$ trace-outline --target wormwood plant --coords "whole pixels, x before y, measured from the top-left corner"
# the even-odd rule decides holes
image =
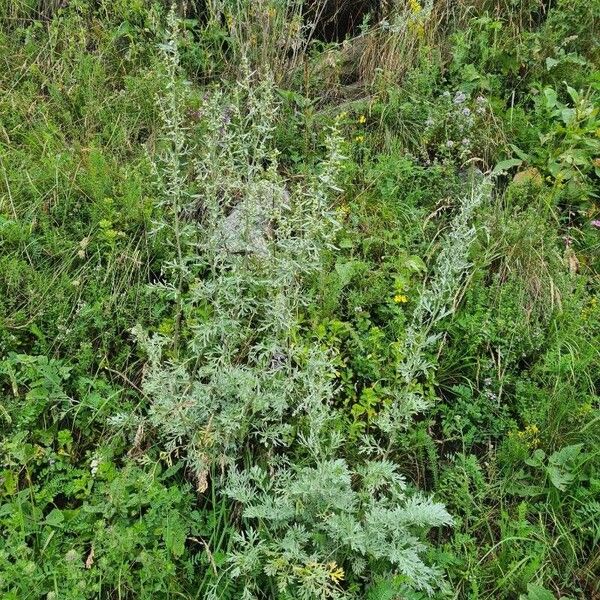
[[[176,316],[171,334],[146,339],[150,362],[145,382],[146,391],[154,398],[150,420],[162,429],[169,452],[178,452],[180,445],[201,480],[215,463],[224,466],[235,461],[244,443],[249,440],[276,446],[288,442],[292,432],[283,415],[303,410],[317,419],[306,407],[333,385],[325,373],[329,364],[326,356],[303,346],[298,337],[297,311],[309,300],[302,292],[301,277],[317,267],[320,247],[331,242],[338,226],[326,200],[341,162],[340,138],[334,130],[326,141],[329,155],[312,181],[291,185],[277,173],[277,152],[269,146],[276,110],[272,83],[268,76],[261,80],[249,72],[230,92],[215,90],[204,98],[198,132],[193,132],[185,147],[182,113],[184,93],[175,80],[176,44],[173,38],[164,47],[170,79],[167,98],[162,104],[166,127],[167,151],[161,163],[168,221],[162,224],[174,241],[173,259],[165,265],[165,280],[157,287],[174,300]],[[184,169],[192,173],[193,185],[186,187]]]
[[[379,426],[389,437],[391,443],[398,434],[405,429],[414,415],[424,410],[430,405],[421,382],[430,375],[434,365],[429,355],[434,351],[440,336],[435,327],[454,311],[456,299],[460,292],[462,281],[470,268],[469,252],[477,233],[472,221],[476,211],[491,193],[490,181],[483,179],[474,183],[469,193],[463,197],[436,260],[433,277],[423,288],[406,334],[403,358],[398,367],[401,384],[396,387],[394,400],[379,417]]]
[[[422,531],[452,522],[444,507],[419,494],[410,494],[392,462],[376,460],[353,466],[341,458],[344,436],[334,428],[334,362],[328,352],[303,340],[299,313],[312,300],[304,278],[319,267],[323,249],[331,244],[340,225],[329,201],[344,159],[341,139],[334,126],[324,141],[326,155],[314,173],[293,181],[280,175],[272,136],[277,110],[271,78],[249,72],[231,89],[213,89],[203,97],[197,130],[185,131],[183,113],[187,96],[177,77],[176,21],[171,15],[171,34],[163,48],[169,85],[161,105],[165,123],[165,152],[157,165],[163,191],[165,220],[159,224],[173,240],[173,259],[164,265],[163,281],[154,287],[174,302],[175,318],[171,328],[150,336],[139,328],[135,331],[149,355],[143,389],[151,399],[148,420],[156,430],[169,460],[183,458],[194,474],[200,494],[212,484],[242,506],[243,533],[233,543],[234,550],[211,590],[216,596],[223,581],[240,580],[242,597],[359,598],[359,590],[377,577],[398,576],[407,589],[433,590],[441,573],[424,563]]]
[[[405,480],[392,462],[381,460],[367,461],[353,468],[340,458],[322,458],[307,466],[293,465],[285,461],[266,470],[258,466],[230,475],[225,494],[242,504],[247,525],[236,541],[235,549],[229,560],[231,577],[243,579],[244,598],[264,597],[260,593],[266,575],[274,579],[276,592],[271,597],[294,598],[364,598],[359,589],[367,583],[369,589],[375,589],[374,582],[384,580],[399,593],[417,589],[432,593],[438,586],[443,572],[426,564],[421,555],[428,548],[419,532],[434,526],[447,525],[452,521],[443,506],[418,493],[409,493]],[[350,583],[347,589],[340,587],[344,579]]]

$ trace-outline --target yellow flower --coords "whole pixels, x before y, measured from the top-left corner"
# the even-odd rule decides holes
[[[348,215],[350,211],[349,207],[346,203],[342,203],[337,209],[338,213],[342,216],[344,217]]]
[[[393,299],[395,303],[406,303],[408,302],[408,298],[406,295],[402,294],[396,294]]]
[[[328,563],[327,568],[328,566],[328,572],[330,579],[336,583],[340,583],[344,578],[344,571],[342,567],[339,567],[335,561]]]
[[[360,143],[364,142],[365,137],[363,136],[365,135],[358,135],[353,139],[357,142]]]
[[[358,123],[361,124],[362,124],[366,123],[366,119],[367,120],[365,115],[360,115],[358,119]]]
[[[422,7],[418,0],[409,0],[409,5],[411,12],[415,13],[416,14],[422,11]]]
[[[534,424],[530,425],[527,425],[524,430],[514,432],[514,431],[509,432],[509,437],[515,436],[525,444],[529,448],[535,448],[539,445],[540,441],[538,436],[539,428]]]

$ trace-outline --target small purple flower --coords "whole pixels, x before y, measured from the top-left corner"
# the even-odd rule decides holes
[[[591,221],[591,225],[596,228],[600,228],[600,220],[598,219]]]
[[[461,144],[464,146],[468,146],[470,144],[470,140],[468,138],[464,138],[461,140]]]
[[[461,112],[465,116],[469,116],[471,113],[470,109],[468,107],[464,107]]]
[[[448,148],[452,148],[454,145],[454,141],[450,140],[449,139],[446,143],[446,145]]]

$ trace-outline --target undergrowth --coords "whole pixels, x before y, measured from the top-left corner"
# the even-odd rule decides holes
[[[1,598],[51,600],[195,598],[320,599],[594,599],[600,594],[599,359],[600,145],[599,2],[418,2],[214,0],[166,6],[162,1],[9,0],[0,7],[0,484],[0,592]]]

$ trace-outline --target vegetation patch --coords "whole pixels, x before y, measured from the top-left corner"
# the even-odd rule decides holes
[[[266,600],[589,599],[600,597],[600,277],[600,88],[598,34],[600,7],[597,1],[517,2],[217,0],[167,4],[152,0],[7,0],[0,9],[0,412],[0,597],[12,600],[262,599]]]

